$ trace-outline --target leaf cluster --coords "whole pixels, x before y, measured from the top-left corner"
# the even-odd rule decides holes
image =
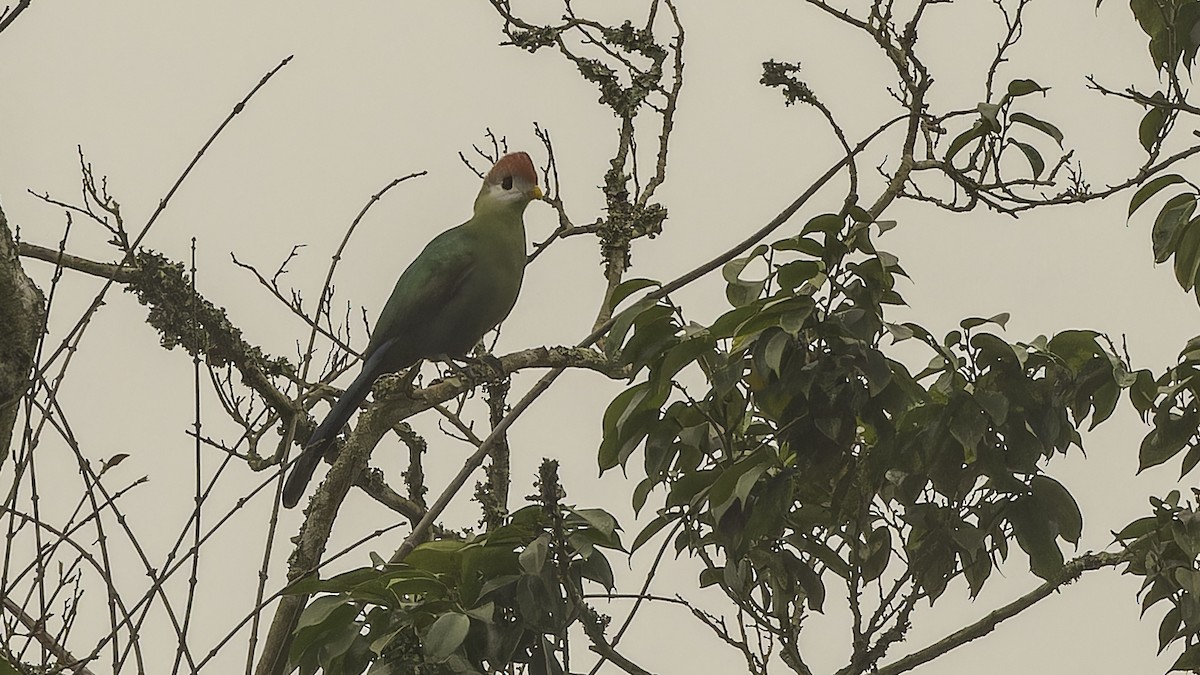
[[[1162,618],[1158,633],[1159,653],[1176,641],[1184,643],[1184,650],[1171,666],[1172,670],[1200,670],[1200,515],[1194,502],[1181,503],[1180,491],[1174,490],[1163,499],[1151,498],[1153,514],[1137,519],[1115,534],[1116,540],[1126,545],[1125,557],[1130,561],[1125,572],[1144,577],[1141,592],[1143,614],[1156,604],[1166,601],[1170,608]],[[1200,497],[1200,492],[1193,489],[1194,498]]]
[[[297,628],[290,656],[290,665],[304,673],[428,673],[492,673],[513,664],[526,664],[532,673],[562,673],[553,642],[579,617],[584,579],[613,588],[613,572],[602,549],[622,550],[616,519],[600,509],[564,509],[554,526],[541,506],[533,505],[514,512],[506,524],[467,541],[439,540],[419,545],[402,563],[377,563],[324,580],[308,578],[293,585],[292,594],[322,594],[307,606]]]
[[[663,493],[654,519],[634,540],[634,551],[670,525],[678,526],[673,548],[706,561],[699,583],[718,586],[765,630],[792,641],[807,612],[821,610],[829,582],[844,583],[855,594],[867,584],[898,584],[864,630],[879,637],[921,597],[935,602],[952,580],[962,577],[976,596],[1014,541],[1027,554],[1032,572],[1050,579],[1063,567],[1062,543],[1079,543],[1083,517],[1069,490],[1045,472],[1045,462],[1083,443],[1078,430],[1090,418],[1092,427],[1111,416],[1120,394],[1137,380],[1093,331],[1071,331],[1016,344],[985,328],[1003,327],[1008,315],[967,319],[940,340],[916,323],[892,324],[884,319],[887,306],[904,303],[895,282],[906,275],[896,256],[875,247],[873,238],[892,224],[873,222],[863,210],[852,206],[843,213],[813,217],[796,236],[761,246],[723,268],[730,309],[707,326],[690,322],[668,301],[637,301],[618,314],[606,346],[611,358],[633,370],[635,382],[611,402],[604,416],[599,468],[630,467],[640,449],[645,476],[634,491],[633,506],[644,509],[652,492]],[[883,343],[916,340],[933,353],[927,367],[913,374]],[[639,278],[617,288],[615,304],[655,282]]]

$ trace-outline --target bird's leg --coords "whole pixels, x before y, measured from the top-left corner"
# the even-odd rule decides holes
[[[506,374],[499,358],[490,353],[484,353],[476,356],[477,363],[487,368],[491,371],[492,375],[490,379],[500,379],[504,378]]]
[[[473,356],[464,356],[456,357],[440,356],[435,359],[445,364],[450,371],[466,380],[470,380],[469,374],[464,369],[460,362],[467,367],[475,366],[485,368],[491,372],[489,379],[500,379],[506,376],[500,359],[489,353],[483,353]]]
[[[417,363],[412,365],[405,373],[402,382],[406,390],[410,392],[415,390],[415,379],[419,376],[421,363],[419,360]]]

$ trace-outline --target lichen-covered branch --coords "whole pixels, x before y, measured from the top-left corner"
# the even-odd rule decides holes
[[[153,251],[141,250],[134,255],[131,264],[102,263],[64,254],[60,263],[65,267],[122,284],[150,309],[147,322],[160,333],[162,345],[169,350],[181,346],[191,355],[200,354],[213,367],[234,366],[242,376],[244,383],[259,394],[282,418],[292,415],[296,410],[290,399],[271,380],[276,377],[295,377],[294,367],[284,357],[270,357],[244,340],[240,329],[230,322],[224,309],[218,307],[193,290],[185,266]],[[19,247],[20,255],[50,262],[59,261],[58,251],[22,242]]]
[[[45,300],[41,291],[25,273],[20,264],[18,249],[8,225],[4,212],[0,208],[0,465],[7,457],[20,403],[30,384],[37,347],[45,326]]]

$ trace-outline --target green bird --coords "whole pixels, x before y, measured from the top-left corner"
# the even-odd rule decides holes
[[[401,275],[383,309],[363,355],[365,362],[360,372],[309,439],[283,487],[282,502],[287,509],[296,506],[322,457],[381,375],[407,369],[423,359],[463,358],[481,338],[508,316],[518,297],[527,258],[523,213],[530,201],[543,197],[533,163],[526,152],[514,152],[499,159],[486,176],[474,204],[473,218],[435,237]]]

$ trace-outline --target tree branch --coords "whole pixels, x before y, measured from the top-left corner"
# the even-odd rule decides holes
[[[46,302],[41,291],[25,273],[20,264],[18,251],[2,209],[0,209],[0,465],[7,457],[21,401],[29,387],[38,344],[45,328]]]
[[[976,622],[957,631],[927,647],[878,669],[875,675],[898,675],[913,669],[969,642],[989,634],[1002,622],[1014,617],[1049,596],[1063,586],[1075,581],[1085,572],[1118,565],[1127,561],[1125,555],[1101,552],[1085,554],[1066,563],[1055,578],[1044,583],[1029,593],[990,613]]]

